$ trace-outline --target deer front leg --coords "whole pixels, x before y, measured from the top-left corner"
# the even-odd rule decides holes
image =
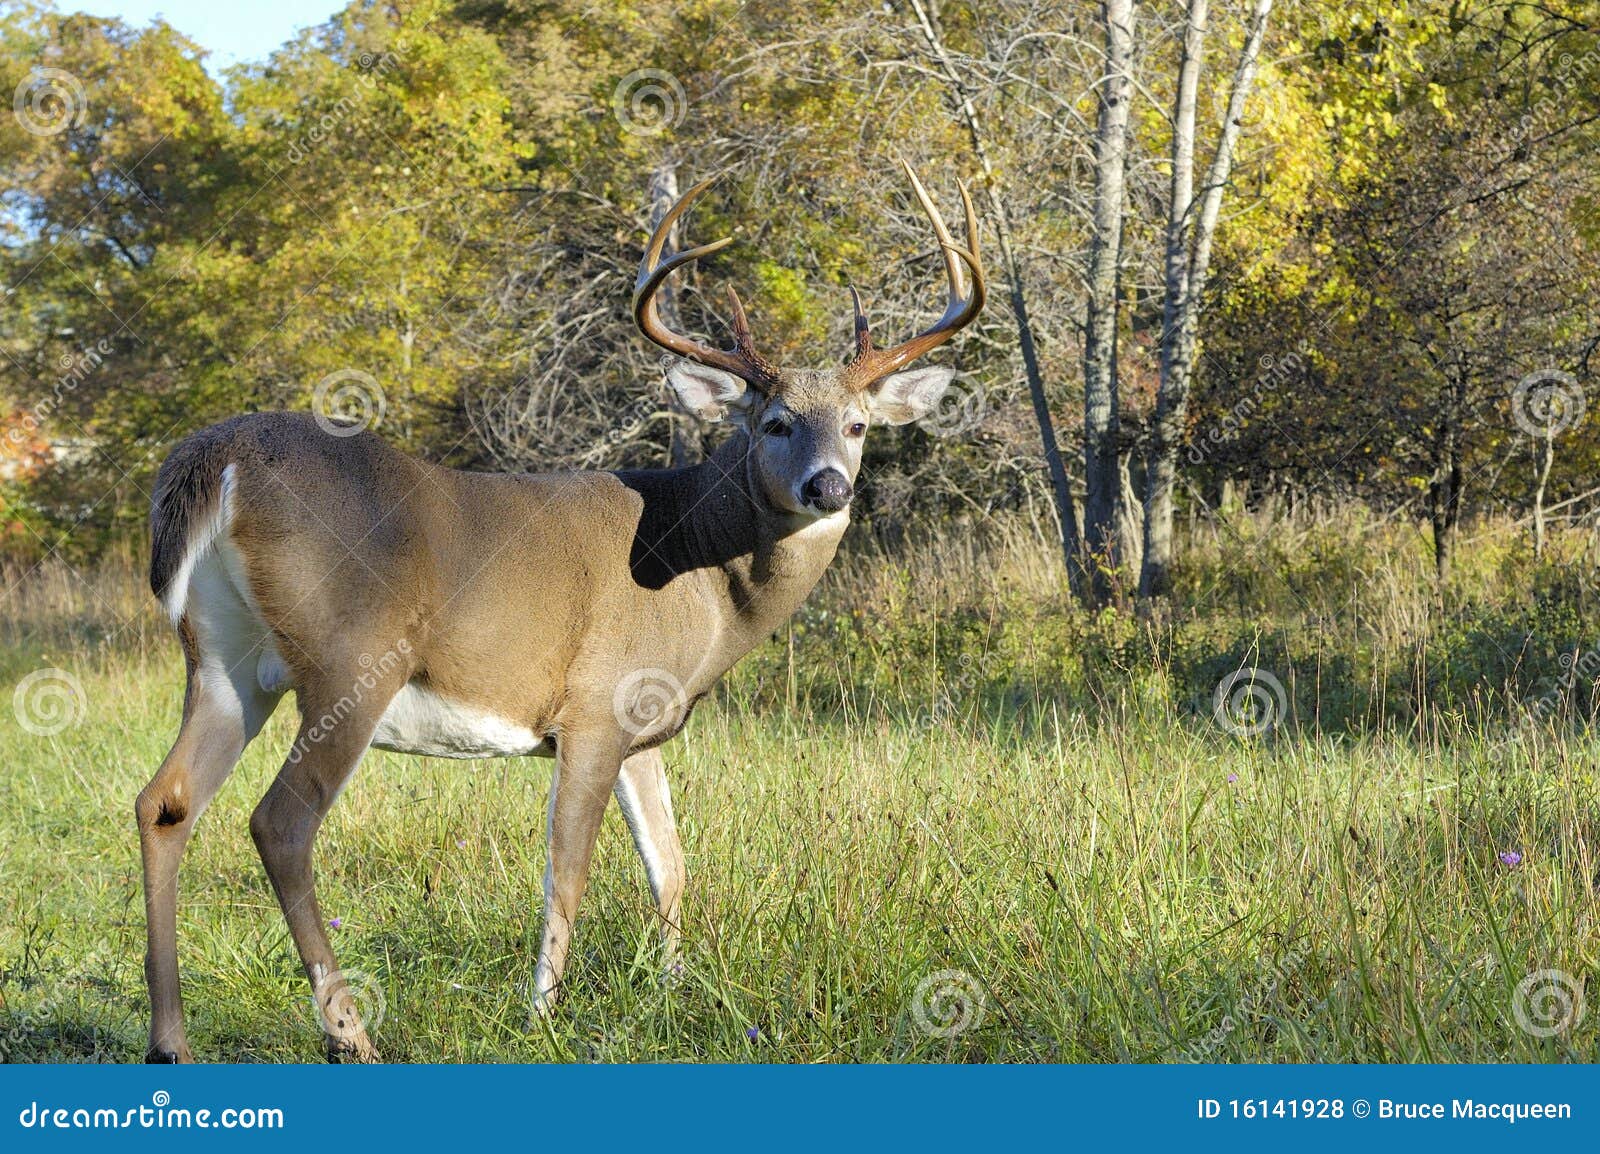
[[[533,1008],[536,1014],[546,1014],[554,1005],[568,958],[572,930],[586,885],[589,868],[607,800],[618,778],[628,739],[621,734],[606,732],[591,734],[563,732],[557,742],[557,764],[552,784],[547,829],[547,862],[544,878],[545,911],[540,951],[533,978]]]
[[[683,854],[675,822],[662,752],[658,749],[637,753],[624,761],[614,791],[644,866],[660,920],[664,973],[670,981],[678,959],[681,940],[681,900],[686,874]]]

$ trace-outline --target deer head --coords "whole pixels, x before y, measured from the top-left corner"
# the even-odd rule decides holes
[[[949,286],[948,305],[934,326],[892,349],[875,349],[859,293],[853,288],[855,352],[846,365],[830,368],[781,368],[757,352],[741,300],[729,286],[733,346],[725,351],[667,329],[660,317],[654,296],[673,270],[732,244],[729,237],[661,259],[672,226],[713,181],[706,180],[687,191],[657,225],[641,261],[633,299],[634,317],[645,337],[682,358],[667,368],[668,380],[687,409],[706,420],[740,421],[750,438],[749,479],[770,504],[783,512],[814,517],[835,514],[848,507],[859,468],[864,437],[871,423],[897,425],[916,420],[934,409],[955,372],[948,367],[904,368],[914,360],[942,344],[976,317],[986,301],[976,216],[965,185],[961,185],[968,247],[958,246],[914,171],[904,166],[942,249]]]

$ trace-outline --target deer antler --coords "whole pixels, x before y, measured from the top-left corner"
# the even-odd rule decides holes
[[[710,178],[689,189],[663,217],[651,236],[640,265],[632,301],[634,318],[644,336],[667,350],[731,373],[758,387],[769,387],[779,380],[779,370],[756,351],[741,301],[731,285],[727,289],[732,312],[731,326],[735,345],[724,351],[669,330],[660,317],[655,295],[668,276],[679,267],[732,244],[731,236],[680,252],[662,261],[662,252],[672,227],[715,178]]]
[[[932,327],[892,349],[874,349],[868,323],[858,291],[851,289],[855,313],[855,356],[843,372],[848,387],[859,391],[946,342],[979,314],[986,300],[986,287],[980,256],[980,238],[973,204],[964,183],[959,185],[966,218],[967,248],[957,247],[943,219],[909,164],[901,161],[918,198],[931,223],[943,253],[949,285],[949,299],[944,314]],[[969,293],[964,287],[963,264],[970,270],[973,282]]]

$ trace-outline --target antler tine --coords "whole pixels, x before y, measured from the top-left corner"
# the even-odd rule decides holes
[[[915,192],[935,232],[944,259],[949,286],[948,304],[939,320],[928,330],[889,350],[874,349],[858,293],[852,288],[855,310],[856,353],[845,369],[846,379],[852,388],[861,390],[949,340],[979,314],[986,300],[986,288],[980,255],[980,237],[975,209],[965,183],[959,183],[967,231],[967,248],[956,245],[942,217],[910,165],[902,161]],[[972,283],[968,288],[962,266],[971,273]]]
[[[640,268],[641,283],[647,269],[654,268],[658,263],[666,241],[673,227],[693,203],[715,180],[714,175],[693,186],[674,203],[657,225],[647,246]]]
[[[855,358],[860,360],[873,350],[868,319],[865,312],[859,292],[852,284],[849,289],[852,297],[854,313],[854,324],[853,328],[856,349]]]
[[[966,182],[958,179],[958,187],[963,201],[965,220],[965,224],[970,250],[974,256],[981,256],[981,235],[978,225],[975,209]]]
[[[964,284],[960,263],[951,249],[955,247],[955,243],[942,216],[921,182],[907,161],[902,160],[902,165],[912,184],[915,193],[934,230],[943,250],[947,274],[953,296],[964,296]]]
[[[726,289],[731,311],[731,328],[737,349],[748,349],[752,347],[752,339],[749,324],[742,303],[733,284],[728,284]]]
[[[669,330],[660,318],[656,294],[669,275],[678,268],[724,248],[734,242],[728,237],[683,251],[662,261],[661,254],[673,226],[703,191],[715,180],[713,176],[686,191],[662,218],[649,240],[639,267],[632,304],[636,324],[647,338],[670,351],[731,373],[753,384],[766,385],[777,379],[777,370],[755,350],[743,307],[731,286],[728,291],[733,309],[732,327],[735,340],[734,349],[722,350]]]

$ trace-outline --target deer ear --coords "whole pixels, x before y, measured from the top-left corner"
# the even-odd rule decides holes
[[[881,422],[892,425],[902,425],[921,418],[935,409],[955,374],[955,369],[944,366],[933,366],[906,370],[886,377],[869,387],[867,395],[872,416]]]
[[[687,359],[678,359],[667,368],[667,378],[685,408],[702,419],[709,421],[720,420],[729,409],[741,410],[750,404],[753,391],[744,380],[723,370],[703,365]]]

